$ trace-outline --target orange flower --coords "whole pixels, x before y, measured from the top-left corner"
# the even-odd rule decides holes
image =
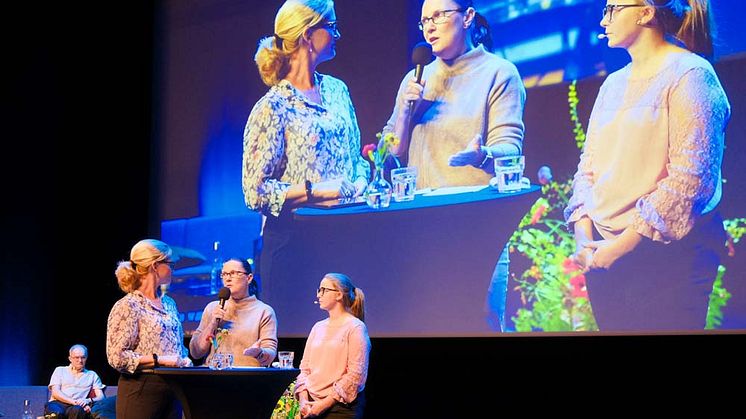
[[[537,207],[529,223],[531,225],[535,224],[540,221],[540,220],[544,214],[546,212],[547,208],[546,206],[542,204]]]

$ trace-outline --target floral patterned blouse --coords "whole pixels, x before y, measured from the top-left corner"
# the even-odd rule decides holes
[[[109,364],[118,371],[126,373],[134,373],[139,363],[139,358],[144,355],[156,354],[161,355],[177,355],[183,358],[188,357],[188,352],[183,343],[183,331],[175,301],[165,294],[162,299],[163,310],[155,306],[140,292],[136,290],[128,294],[115,303],[108,318],[106,351]]]
[[[660,73],[648,78],[633,78],[630,64],[610,75],[601,87],[590,118],[587,139],[573,183],[573,195],[564,212],[569,224],[587,215],[605,239],[615,237],[629,227],[649,239],[664,242],[681,239],[690,231],[699,217],[715,208],[721,197],[721,165],[723,156],[725,131],[730,115],[730,105],[714,70],[706,60],[690,52],[672,53]]]
[[[250,114],[244,133],[242,186],[247,207],[267,215],[279,216],[285,200],[287,189],[293,184],[301,184],[306,180],[317,182],[343,177],[352,183],[360,178],[369,179],[369,164],[361,157],[359,129],[347,86],[342,81],[331,76],[316,73],[315,77],[322,101],[321,105],[310,101],[286,80],[281,81],[272,87],[255,105]]]

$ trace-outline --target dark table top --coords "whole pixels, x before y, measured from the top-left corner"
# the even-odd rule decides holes
[[[417,194],[414,200],[405,202],[396,202],[392,200],[389,208],[372,209],[364,203],[354,206],[335,208],[301,207],[295,211],[295,218],[299,220],[306,218],[325,216],[354,215],[358,214],[387,213],[453,205],[467,204],[497,199],[507,200],[524,195],[536,193],[541,187],[537,185],[531,185],[531,187],[514,193],[501,193],[487,186],[483,189],[475,192],[468,192],[449,194],[437,194],[438,191],[447,188],[434,189],[435,194],[430,196],[426,194]]]

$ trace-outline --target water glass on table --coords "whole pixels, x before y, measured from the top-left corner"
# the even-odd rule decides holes
[[[512,156],[495,158],[494,161],[495,175],[497,182],[498,191],[502,193],[513,192],[520,191],[523,187],[522,179],[525,166],[525,157],[521,155],[519,156]]]
[[[279,368],[284,369],[293,369],[294,352],[290,351],[279,351],[278,354],[279,364]]]
[[[415,193],[417,174],[417,167],[402,167],[402,168],[391,169],[391,177],[393,189],[393,197],[396,202],[412,201],[414,199]]]
[[[214,353],[208,365],[210,369],[218,370],[231,369],[233,366],[234,359],[232,354],[228,353],[216,352],[218,353]]]

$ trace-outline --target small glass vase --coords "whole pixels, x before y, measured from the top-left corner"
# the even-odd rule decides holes
[[[390,183],[384,178],[383,169],[377,167],[372,181],[368,185],[365,190],[364,195],[367,204],[370,208],[377,209],[389,207],[392,194],[392,188]]]
[[[208,366],[210,369],[217,370],[231,369],[233,365],[233,355],[229,353],[215,352],[212,357],[208,362]]]

